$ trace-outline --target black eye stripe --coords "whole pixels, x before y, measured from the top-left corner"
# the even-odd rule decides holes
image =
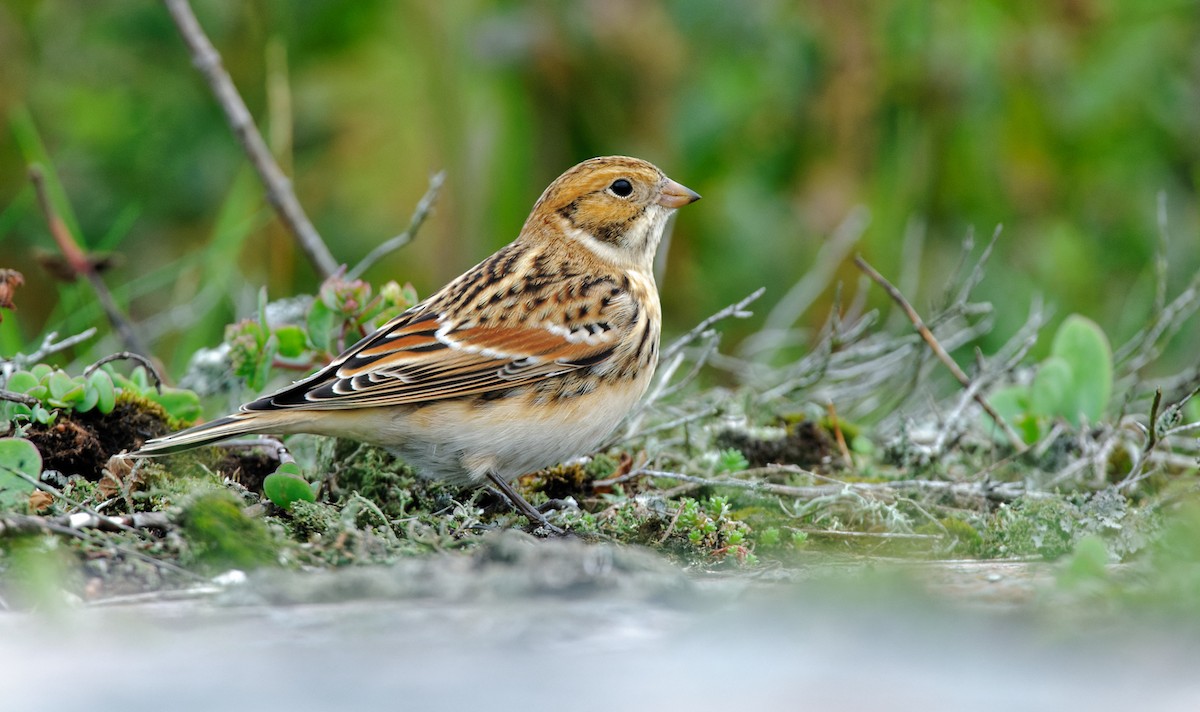
[[[612,182],[608,189],[608,190],[617,196],[622,198],[630,196],[633,191],[633,185],[626,179],[620,178]]]

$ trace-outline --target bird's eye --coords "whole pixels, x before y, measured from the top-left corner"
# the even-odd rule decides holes
[[[630,196],[633,191],[633,185],[627,180],[622,178],[614,181],[609,187],[610,192],[617,196],[622,198]]]

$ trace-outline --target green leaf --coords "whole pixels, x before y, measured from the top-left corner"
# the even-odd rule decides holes
[[[1030,395],[1028,387],[1014,385],[999,389],[988,395],[987,400],[998,414],[1013,425],[1026,443],[1035,442],[1040,436],[1040,430],[1036,418],[1030,415]],[[1004,434],[985,413],[983,426],[987,432],[993,433],[997,440],[1004,442]]]
[[[27,371],[15,371],[9,378],[5,387],[6,389],[17,393],[28,394],[32,395],[31,391],[39,387],[40,383],[38,377]]]
[[[1039,365],[1037,373],[1030,387],[1029,410],[1032,415],[1047,417],[1069,417],[1069,409],[1073,404],[1074,377],[1072,367],[1061,357],[1051,356]]]
[[[304,352],[307,346],[307,338],[305,332],[300,327],[292,325],[286,325],[279,328],[274,332],[279,344],[278,351],[280,356],[291,359],[300,357]]]
[[[1073,424],[1078,425],[1082,416],[1093,422],[1100,420],[1111,397],[1113,373],[1112,351],[1106,336],[1096,323],[1080,315],[1074,314],[1067,317],[1058,330],[1052,344],[1052,355],[1061,358],[1070,366],[1073,376],[1073,385],[1063,405],[1065,410],[1062,414]]]
[[[49,399],[59,401],[63,400],[64,396],[76,386],[76,382],[67,374],[59,369],[49,374],[45,380],[45,385],[47,386]]]
[[[2,438],[0,442],[0,508],[10,509],[27,501],[29,495],[35,488],[33,484],[20,476],[20,474],[35,480],[40,476],[42,465],[42,458],[36,447],[28,440],[16,438]]]
[[[97,370],[91,374],[88,380],[88,384],[97,394],[96,408],[103,414],[108,414],[114,409],[116,393],[112,377],[105,370]]]
[[[0,413],[3,413],[0,420],[28,419],[32,417],[33,409],[29,406],[21,403],[9,402],[5,402],[0,407]]]
[[[284,509],[289,509],[294,501],[315,502],[315,495],[309,483],[298,475],[300,469],[291,462],[283,465],[274,473],[266,477],[263,482],[263,490],[265,495],[278,506]]]
[[[314,301],[309,311],[306,322],[308,338],[314,349],[324,352],[332,352],[333,331],[338,319],[337,314],[326,305],[323,301],[318,299]]]
[[[74,409],[78,412],[86,412],[95,408],[99,400],[99,392],[90,383],[83,386],[83,397],[74,403]]]
[[[247,384],[250,389],[256,391],[261,391],[268,382],[278,348],[278,342],[272,333],[258,353],[253,373],[247,380]]]
[[[186,422],[196,421],[203,413],[198,394],[190,390],[164,387],[161,394],[153,390],[144,394],[147,399],[159,404],[173,417]]]
[[[1030,399],[1028,387],[1014,385],[998,389],[987,396],[987,400],[998,414],[1011,422],[1015,422],[1018,417],[1029,411]]]

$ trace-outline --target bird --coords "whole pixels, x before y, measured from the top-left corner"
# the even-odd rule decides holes
[[[478,487],[491,483],[535,526],[562,533],[509,484],[518,477],[591,452],[616,428],[647,390],[657,365],[662,313],[652,265],[668,219],[675,210],[700,199],[700,195],[672,179],[650,162],[623,155],[588,158],[556,178],[538,198],[516,239],[434,293],[358,341],[312,375],[245,404],[234,413],[145,443],[132,457],[157,456],[205,445],[236,435],[305,433],[353,439],[386,448],[425,478]]]

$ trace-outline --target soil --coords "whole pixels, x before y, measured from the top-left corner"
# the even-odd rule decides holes
[[[717,434],[716,443],[719,448],[733,448],[740,451],[752,467],[760,467],[773,464],[789,464],[812,469],[829,463],[837,446],[829,432],[814,421],[801,421],[788,426],[786,435],[782,438],[762,439],[740,431],[727,430]]]
[[[162,413],[135,401],[120,400],[109,414],[103,414],[95,410],[79,413],[61,410],[53,425],[35,424],[28,429],[27,436],[43,456],[43,468],[58,471],[68,476],[79,475],[91,481],[98,481],[110,457],[123,451],[134,451],[148,440],[169,433],[170,429]]]

